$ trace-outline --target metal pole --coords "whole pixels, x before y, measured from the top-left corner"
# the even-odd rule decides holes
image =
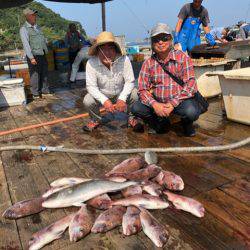
[[[102,30],[105,31],[106,31],[106,22],[105,7],[105,2],[100,3],[102,4]]]

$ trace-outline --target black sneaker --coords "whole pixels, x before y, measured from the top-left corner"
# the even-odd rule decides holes
[[[183,127],[184,135],[188,137],[194,137],[196,134],[195,127],[194,129],[193,123],[183,123]]]
[[[170,122],[168,118],[158,118],[157,116],[157,119],[148,121],[149,129],[150,127],[149,132],[151,134],[164,134],[169,132],[170,124]]]
[[[46,91],[42,92],[42,95],[45,96],[53,96],[54,94],[54,92],[50,90],[48,91]]]
[[[139,119],[134,117],[129,117],[128,122],[128,126],[132,128],[134,132],[139,133],[143,133],[144,131],[144,126],[143,122]]]
[[[36,94],[34,95],[33,93],[32,98],[32,100],[37,100],[42,98],[41,94]]]

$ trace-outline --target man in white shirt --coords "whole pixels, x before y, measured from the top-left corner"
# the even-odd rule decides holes
[[[84,98],[83,103],[88,111],[91,118],[90,122],[82,128],[83,130],[89,132],[97,128],[100,124],[100,110],[99,110],[102,105],[106,111],[111,113],[124,112],[130,113],[130,107],[138,97],[136,89],[134,89],[134,75],[131,63],[128,57],[123,55],[120,45],[115,40],[115,36],[110,32],[101,32],[97,37],[95,42],[89,50],[89,55],[92,56],[88,61],[86,67],[86,87],[88,92]],[[142,132],[143,127],[141,123],[136,120],[131,116],[129,116],[128,123],[138,132]]]
[[[46,40],[41,30],[36,23],[36,15],[37,11],[32,10],[26,7],[23,11],[26,21],[20,29],[20,34],[24,49],[27,59],[30,75],[30,79],[31,89],[33,95],[33,99],[39,98],[43,95],[49,95],[53,93],[49,89],[47,78],[48,74],[48,65],[46,57],[46,53],[48,53],[47,45],[46,44]]]

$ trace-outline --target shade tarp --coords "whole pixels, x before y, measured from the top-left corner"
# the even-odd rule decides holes
[[[0,0],[0,8],[2,9],[7,8],[20,6],[31,2],[34,0]],[[67,3],[65,2],[72,3],[87,3],[92,4],[105,2],[109,1],[113,1],[111,0],[47,0],[45,1],[58,2],[62,2]]]
[[[34,0],[0,0],[0,7],[1,9],[15,7],[20,6],[31,2]]]
[[[87,3],[92,4],[106,2],[111,1],[113,0],[46,0],[44,1],[58,2],[62,2],[77,3]]]

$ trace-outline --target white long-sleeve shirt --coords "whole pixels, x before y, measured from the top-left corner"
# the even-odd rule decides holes
[[[96,56],[89,59],[86,66],[86,87],[89,94],[90,94],[98,101],[102,104],[107,100],[112,97],[118,96],[118,99],[122,100],[126,103],[127,98],[131,93],[134,87],[134,75],[131,63],[127,56],[122,56],[116,59],[112,66],[110,70],[103,64],[101,62],[97,56]]]

